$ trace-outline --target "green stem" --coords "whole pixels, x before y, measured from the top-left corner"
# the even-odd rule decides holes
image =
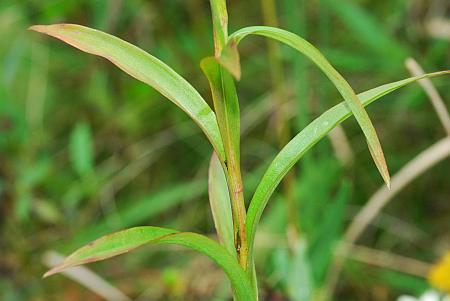
[[[221,89],[215,92],[221,95],[213,95],[214,105],[225,150],[226,162],[222,162],[228,183],[233,217],[234,239],[239,262],[244,271],[247,267],[248,248],[246,230],[246,211],[243,193],[243,185],[240,166],[239,123],[239,119],[235,120],[231,113],[239,114],[239,106],[234,82],[230,74],[223,68],[219,65],[220,80]],[[212,11],[215,53],[215,58],[220,57],[221,52],[227,41],[228,37],[228,18],[225,0],[211,0],[210,2]]]

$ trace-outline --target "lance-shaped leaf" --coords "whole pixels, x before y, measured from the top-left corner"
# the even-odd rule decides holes
[[[216,230],[219,238],[222,244],[231,254],[236,255],[236,251],[234,245],[234,237],[231,204],[226,177],[221,164],[216,154],[214,152],[210,160],[209,171],[209,177],[208,181],[209,187],[209,199],[212,213]]]
[[[174,244],[183,246],[200,252],[209,257],[222,268],[229,278],[237,300],[245,301],[248,300],[255,300],[255,295],[246,274],[240,266],[235,258],[216,242],[200,234],[185,232],[179,232],[174,230],[156,227],[145,226],[132,228],[111,234],[98,239],[79,249],[66,258],[64,262],[47,272],[44,277],[60,272],[68,268],[88,263],[102,260],[128,252],[141,246],[148,243],[161,244]]]
[[[344,101],[328,110],[314,120],[290,141],[277,155],[271,163],[266,171],[255,192],[249,206],[247,218],[247,232],[250,251],[249,254],[252,254],[253,244],[257,226],[261,217],[263,211],[266,206],[269,199],[282,179],[299,159],[321,139],[327,135],[334,127],[352,115],[352,112]],[[359,94],[358,95],[364,106],[366,106],[383,96],[413,82],[426,77],[431,77],[450,73],[450,71],[444,71],[424,75],[419,77],[413,77],[399,81],[383,85]],[[250,257],[249,264],[253,261]]]
[[[85,52],[106,58],[121,69],[133,77],[151,86],[178,106],[184,111],[196,122],[206,135],[214,147],[220,158],[224,158],[224,152],[216,119],[215,114],[196,90],[182,77],[167,65],[158,59],[139,48],[116,37],[100,31],[79,25],[69,24],[55,24],[46,26],[38,25],[30,27],[30,29],[39,32],[55,37]]]
[[[277,28],[264,26],[253,26],[241,29],[231,35],[228,42],[230,49],[228,53],[245,37],[249,35],[258,35],[263,36],[277,40],[295,49],[303,54],[319,67],[335,86],[344,99],[347,103],[361,128],[367,140],[371,154],[378,169],[382,177],[389,187],[390,179],[388,170],[382,149],[378,137],[370,119],[362,104],[349,84],[337,71],[320,52],[320,51],[307,41],[299,36],[291,32]],[[230,63],[230,58],[239,56],[231,56],[228,54],[224,63],[222,63],[224,67],[233,66],[229,71],[239,70],[239,62]]]

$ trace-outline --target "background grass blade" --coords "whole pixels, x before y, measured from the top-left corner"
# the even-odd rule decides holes
[[[211,157],[209,169],[209,178],[208,182],[209,186],[209,199],[215,226],[219,239],[224,246],[230,253],[235,255],[236,251],[234,245],[234,240],[233,225],[231,209],[231,203],[226,178],[223,168],[215,153]]]
[[[116,37],[100,31],[79,25],[71,24],[56,24],[47,26],[39,25],[30,27],[30,29],[39,32],[55,37],[85,52],[106,58],[121,69],[133,77],[149,85],[157,90],[187,113],[200,127],[204,132],[214,147],[220,157],[223,158],[224,152],[215,115],[209,106],[195,89],[182,77],[167,65],[161,61],[137,47]]]
[[[338,124],[351,116],[352,113],[344,101],[328,110],[314,120],[290,141],[278,154],[267,169],[254,194],[248,210],[247,221],[247,230],[250,249],[249,254],[252,254],[251,250],[252,248],[257,225],[264,209],[270,197],[282,179],[292,167],[302,156],[332,129]],[[357,94],[364,106],[366,106],[383,96],[404,86],[423,78],[441,75],[450,73],[447,71],[443,71],[424,75],[419,77],[413,77],[392,83],[386,84],[359,94]]]
[[[389,34],[378,20],[369,11],[362,9],[360,5],[352,1],[342,0],[343,1],[323,0],[323,5],[333,12],[346,26],[348,30],[348,34],[354,36],[354,40],[367,46],[367,48],[375,53],[380,59],[380,63],[386,66],[385,70],[394,69],[399,69],[402,67],[401,63],[404,59],[410,50],[403,45]]]
[[[250,300],[255,300],[255,295],[248,279],[245,273],[241,268],[235,258],[216,242],[200,234],[184,232],[179,232],[175,230],[157,227],[144,226],[132,228],[111,234],[98,239],[79,249],[66,258],[64,262],[47,272],[44,277],[60,272],[70,267],[106,259],[128,252],[141,246],[148,243],[163,244],[175,244],[190,248],[204,254],[209,257],[214,261],[225,271],[231,282],[237,300],[245,301]]]
[[[94,171],[94,153],[92,140],[92,136],[90,128],[88,124],[84,122],[79,122],[75,127],[72,132],[70,138],[70,156],[73,169],[77,172],[79,176],[84,176]]]
[[[263,36],[277,40],[297,50],[305,55],[319,67],[337,88],[339,92],[347,103],[360,126],[367,140],[368,146],[375,163],[382,177],[389,187],[389,173],[379,139],[367,113],[353,90],[349,84],[318,50],[310,43],[299,36],[291,32],[277,28],[264,26],[253,26],[241,29],[231,35],[229,42],[232,48],[235,43],[239,43],[243,38],[251,34]]]

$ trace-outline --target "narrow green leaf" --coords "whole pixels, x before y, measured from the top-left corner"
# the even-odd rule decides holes
[[[55,24],[46,26],[38,25],[30,27],[30,29],[39,32],[55,37],[85,52],[106,58],[121,69],[133,77],[151,86],[178,106],[184,111],[196,122],[206,135],[214,147],[220,158],[224,158],[224,152],[216,119],[215,114],[196,90],[182,77],[167,65],[153,56],[147,53],[141,49],[127,42],[106,33],[83,26],[71,24]]]
[[[256,227],[266,206],[269,199],[282,179],[299,159],[320,140],[324,137],[337,125],[352,115],[352,113],[345,102],[341,103],[331,108],[314,120],[290,141],[278,154],[271,163],[255,191],[248,210],[247,221],[247,231],[250,250],[249,254],[252,254],[253,243],[256,231]],[[428,74],[418,77],[413,77],[380,86],[357,95],[365,107],[366,106],[383,96],[413,82],[426,77],[432,77],[450,73],[450,70]]]
[[[240,142],[240,113],[236,90],[232,76],[227,71],[222,69],[221,65],[212,56],[201,60],[201,67],[208,80],[209,81],[221,136],[223,140],[224,147],[228,161],[231,161],[230,156],[236,156],[237,163],[239,164]]]
[[[389,187],[390,179],[388,169],[381,146],[377,134],[367,113],[352,88],[348,83],[326,59],[317,48],[299,36],[291,32],[277,28],[264,26],[254,26],[244,28],[232,34],[229,38],[229,44],[238,43],[245,37],[249,35],[259,35],[274,39],[283,43],[297,50],[305,55],[321,69],[334,85],[347,103],[361,128],[367,140],[371,154],[378,169],[384,181]]]
[[[84,122],[78,122],[70,135],[70,157],[73,169],[77,172],[79,176],[84,176],[93,171],[94,165],[93,163],[94,159],[94,155],[91,130],[88,124]]]
[[[222,244],[231,254],[236,255],[236,252],[234,244],[234,238],[231,203],[226,177],[221,164],[216,154],[214,152],[210,160],[209,173],[209,200],[216,230],[219,238]]]
[[[229,278],[237,300],[245,301],[250,300],[255,300],[255,295],[248,279],[244,271],[239,265],[236,259],[221,246],[216,242],[200,234],[185,232],[179,232],[174,230],[156,227],[144,226],[132,228],[111,234],[98,239],[72,253],[64,262],[47,272],[44,277],[60,272],[68,268],[88,263],[99,261],[131,251],[147,243],[162,244],[175,244],[190,248],[204,254],[209,257],[214,261],[222,268]]]

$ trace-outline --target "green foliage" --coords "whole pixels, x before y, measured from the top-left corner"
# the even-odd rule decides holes
[[[346,119],[351,116],[351,110],[343,102],[328,110],[314,120],[291,140],[277,155],[273,160],[264,175],[255,191],[248,210],[247,222],[249,241],[251,246],[256,233],[256,228],[263,212],[271,196],[282,179],[304,154],[337,125]],[[439,72],[419,77],[414,77],[381,86],[359,94],[358,96],[364,106],[368,105],[379,98],[404,86],[425,77],[436,76],[448,73],[449,72]]]
[[[44,33],[55,37],[85,52],[95,55],[101,56],[109,60],[131,76],[153,87],[187,113],[202,129],[217,151],[219,156],[223,157],[223,148],[219,133],[215,116],[213,112],[200,95],[188,82],[167,65],[139,48],[113,36],[102,32],[79,25],[65,24],[59,24],[47,26],[34,26],[29,29]]]
[[[214,107],[214,112],[198,92],[180,75],[162,61],[133,45],[106,33],[79,25],[65,24],[32,26],[31,29],[57,38],[85,52],[106,58],[131,76],[151,86],[186,112],[207,136],[216,154],[211,159],[209,171],[209,197],[214,221],[221,244],[199,234],[156,227],[135,227],[102,237],[74,252],[61,264],[47,272],[47,276],[77,265],[103,260],[135,249],[147,243],[160,244],[176,244],[196,250],[212,259],[228,275],[236,300],[257,300],[258,294],[254,258],[254,247],[256,230],[263,212],[279,183],[300,159],[335,127],[353,114],[366,137],[374,161],[384,180],[389,184],[389,174],[378,137],[364,107],[385,95],[422,78],[441,75],[449,72],[437,72],[384,85],[356,95],[349,84],[313,45],[293,33],[273,27],[256,26],[243,28],[228,36],[227,30],[228,19],[225,1],[211,1],[215,50],[215,57],[208,57],[202,61],[201,66],[210,84]],[[275,157],[268,167],[257,187],[247,211],[244,204],[240,156],[240,111],[235,84],[231,74],[238,78],[241,72],[237,44],[245,37],[250,34],[265,36],[279,41],[302,53],[316,64],[336,87],[344,101],[322,113],[294,137]],[[321,284],[329,264],[334,246],[340,236],[348,198],[348,186],[344,181],[333,203],[326,205],[326,213],[310,215],[314,217],[320,217],[323,221],[320,227],[310,227],[308,233],[309,242],[299,239],[285,267],[285,288],[295,300],[307,300],[312,293],[313,285]],[[183,195],[192,190],[201,191],[200,184],[194,182],[187,186],[183,184],[171,191],[145,198],[123,211],[123,226],[130,226],[180,203]],[[79,122],[73,130],[70,141],[70,155],[74,170],[83,178],[94,170],[94,157],[93,144],[89,126]],[[24,200],[18,215],[25,216],[30,202],[29,188],[25,187]],[[103,232],[108,226],[102,225],[89,228],[88,236],[94,232]],[[300,282],[305,285],[300,288],[295,285]]]
[[[389,174],[382,149],[376,132],[365,110],[360,101],[351,87],[347,82],[315,47],[299,36],[287,31],[277,28],[262,26],[255,26],[241,29],[231,35],[230,40],[231,47],[238,43],[244,38],[249,35],[259,35],[271,38],[281,42],[297,50],[306,56],[322,70],[335,86],[350,108],[365,135],[370,150],[375,163],[381,175],[388,186],[390,185]]]
[[[249,280],[232,255],[216,242],[200,234],[185,232],[180,232],[169,229],[148,226],[132,228],[109,235],[98,239],[73,253],[61,264],[46,273],[44,276],[49,276],[68,268],[82,264],[103,260],[121,254],[126,253],[148,243],[163,244],[175,244],[190,248],[204,254],[212,259],[223,269],[230,279],[237,300],[250,300],[255,299],[255,294],[250,285]]]
[[[239,105],[233,80],[230,74],[221,68],[221,67],[214,57],[208,57],[201,61],[201,67],[208,80],[209,81],[219,126],[225,149],[227,160],[230,160],[229,156],[236,156],[237,163],[239,163],[240,145],[240,118]]]

